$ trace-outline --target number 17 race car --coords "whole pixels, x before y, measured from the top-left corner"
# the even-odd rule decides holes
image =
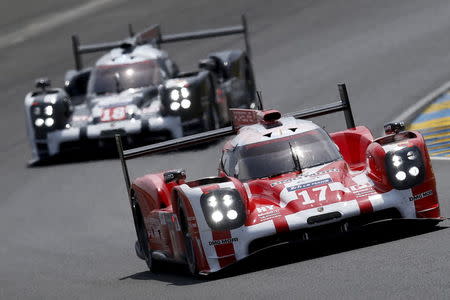
[[[66,73],[65,88],[50,88],[49,79],[41,79],[36,82],[37,89],[27,94],[25,101],[25,107],[28,134],[32,148],[32,163],[44,160],[58,154],[82,150],[105,149],[110,145],[114,147],[114,135],[118,133],[126,137],[125,141],[128,145],[147,144],[220,128],[230,123],[229,108],[261,108],[261,103],[255,103],[255,85],[251,63],[246,20],[243,15],[241,25],[223,28],[176,34],[162,35],[157,24],[135,35],[130,25],[130,37],[120,41],[89,45],[80,45],[77,35],[72,37],[76,70],[71,70]],[[230,35],[243,34],[247,50],[230,50],[210,53],[207,58],[199,61],[199,70],[190,72],[179,72],[178,67],[160,47],[162,44]],[[108,52],[98,59],[94,67],[83,68],[80,55],[104,51]]]
[[[339,85],[341,101],[283,116],[276,110],[233,109],[233,126],[166,142],[123,151],[120,137],[116,136],[117,143],[137,234],[136,253],[154,271],[165,261],[185,263],[192,274],[211,274],[263,249],[291,241],[304,241],[349,232],[373,223],[400,222],[420,223],[424,226],[435,225],[442,220],[436,189],[436,181],[423,137],[417,131],[405,131],[402,123],[392,123],[385,126],[386,136],[375,139],[367,127],[355,126],[345,85]],[[177,149],[232,135],[237,134],[225,144],[219,166],[219,175],[187,182],[185,171],[181,169],[146,175],[130,182],[126,160],[157,152]],[[344,110],[348,129],[328,134],[319,126],[305,119]]]

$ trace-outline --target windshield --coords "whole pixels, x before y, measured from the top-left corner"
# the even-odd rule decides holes
[[[145,87],[161,83],[161,71],[156,62],[152,60],[148,60],[137,63],[114,65],[97,66],[92,72],[88,86],[88,94],[94,94],[117,93],[127,89]]]
[[[237,147],[232,151],[225,151],[222,160],[224,170],[228,175],[236,177],[242,180],[247,180],[266,177],[271,177],[298,170],[298,171],[315,166],[324,164],[341,158],[340,154],[328,135],[321,129],[314,130],[291,136],[253,144]]]

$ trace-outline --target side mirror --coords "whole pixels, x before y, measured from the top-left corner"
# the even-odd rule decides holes
[[[385,134],[397,134],[400,132],[405,130],[405,126],[404,122],[394,122],[392,123],[388,123],[384,125],[384,128]]]
[[[80,71],[69,71],[66,73],[65,84],[64,88],[66,92],[71,98],[76,97],[85,96],[87,92],[87,87],[88,83],[91,73],[91,69],[87,69]]]
[[[186,173],[184,169],[179,169],[175,170],[171,170],[164,173],[164,181],[166,184],[174,181],[178,182],[178,181],[187,179],[186,178]]]
[[[151,99],[157,96],[158,96],[159,92],[159,88],[157,87],[152,86],[152,87],[145,88],[143,91],[144,98],[147,99]]]
[[[216,71],[217,69],[217,64],[215,60],[210,58],[206,58],[208,59],[203,59],[199,61],[199,68],[211,71]]]
[[[47,78],[40,78],[36,80],[35,83],[36,88],[44,90],[51,85],[51,81]]]

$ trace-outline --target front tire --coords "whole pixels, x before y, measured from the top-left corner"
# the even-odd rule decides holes
[[[197,276],[199,271],[198,272],[197,262],[195,257],[195,253],[192,236],[189,231],[189,225],[187,219],[187,214],[183,203],[180,198],[178,201],[179,213],[179,217],[181,229],[184,238],[185,246],[185,255],[187,266],[189,271],[193,276]]]
[[[148,268],[151,272],[158,272],[160,268],[159,266],[159,262],[152,258],[152,252],[150,248],[149,243],[147,231],[141,211],[138,204],[136,200],[133,200],[132,205],[133,216],[138,240],[136,247],[140,247],[136,251],[140,250],[138,256],[144,260],[147,264]]]

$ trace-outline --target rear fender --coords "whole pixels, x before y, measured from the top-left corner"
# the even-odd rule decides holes
[[[142,177],[137,178],[132,184],[132,189],[143,213],[144,217],[148,216],[150,212],[156,209],[162,209],[166,208],[170,206],[170,197],[172,189],[178,184],[174,182],[166,183],[164,181],[164,173],[158,173],[156,174],[149,174]]]
[[[225,93],[229,107],[234,108],[249,108],[248,106],[250,102],[249,100],[253,100],[255,95],[255,88],[252,69],[249,61],[245,53],[240,50],[234,50],[232,51],[225,51],[211,54],[209,57],[215,61],[217,66],[216,73],[222,83],[223,92]]]
[[[338,132],[333,133],[329,134],[338,147],[340,152],[347,163],[352,170],[361,170],[365,169],[366,165],[366,151],[368,147],[374,140],[372,135],[369,129],[363,126],[359,126],[357,127]]]
[[[430,158],[423,136],[418,131],[406,131],[393,135],[385,136],[375,140],[368,148],[367,153],[369,164],[369,170],[368,175],[375,183],[389,190],[393,188],[388,177],[385,158],[387,153],[409,147],[418,147],[423,160],[425,176],[423,182],[412,187],[411,189],[412,195],[409,201],[414,201],[417,217],[422,218],[436,218],[440,216],[438,198],[436,190],[436,181]]]

